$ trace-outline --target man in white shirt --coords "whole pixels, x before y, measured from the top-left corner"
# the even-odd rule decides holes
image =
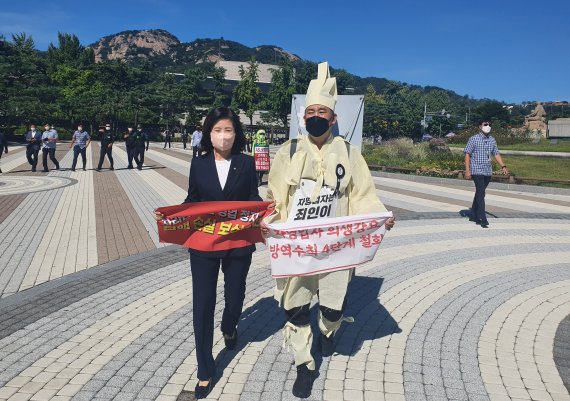
[[[193,158],[198,156],[200,152],[200,149],[202,137],[202,133],[199,126],[197,126],[195,131],[193,132],[192,137],[191,145],[193,149]]]

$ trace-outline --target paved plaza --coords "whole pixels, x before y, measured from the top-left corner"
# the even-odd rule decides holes
[[[347,313],[356,321],[342,326],[334,356],[316,359],[320,371],[310,400],[423,401],[465,400],[480,401],[570,401],[570,190],[491,184],[487,194],[490,228],[482,229],[460,215],[471,205],[474,190],[472,182],[374,172],[378,195],[398,219],[373,261],[357,269],[357,276],[350,285]],[[190,400],[197,379],[192,321],[192,291],[188,253],[181,247],[159,243],[153,209],[182,202],[186,195],[191,150],[167,149],[152,143],[142,171],[127,169],[127,154],[121,144],[114,147],[115,170],[94,171],[99,155],[98,142],[88,148],[87,171],[70,171],[73,154],[64,143],[57,146],[61,170],[31,173],[23,147],[13,147],[0,161],[3,172],[0,176],[0,400],[119,400]],[[248,281],[244,312],[238,326],[239,340],[236,350],[226,352],[220,330],[216,329],[214,338],[218,375],[210,400],[292,400],[291,387],[296,374],[292,355],[282,348],[284,316],[273,299],[268,253],[262,244],[254,254]],[[223,283],[218,285],[217,328],[221,318]]]

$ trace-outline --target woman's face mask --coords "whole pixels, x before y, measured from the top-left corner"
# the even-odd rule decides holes
[[[231,120],[221,120],[216,123],[212,129],[211,134],[211,141],[213,146],[216,151],[221,152],[226,152],[229,150],[231,150],[235,140],[235,131]]]

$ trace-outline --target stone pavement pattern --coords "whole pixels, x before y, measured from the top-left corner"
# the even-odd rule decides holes
[[[484,230],[459,217],[458,211],[468,207],[474,193],[469,183],[429,179],[419,180],[388,174],[375,177],[379,196],[401,221],[387,236],[375,260],[360,268],[350,287],[347,313],[356,321],[342,327],[335,355],[317,359],[320,369],[311,400],[570,400],[570,193],[556,190],[508,190],[500,186],[488,191],[488,210],[499,218],[490,218],[491,228]],[[71,154],[60,150],[61,170],[46,174],[28,174],[24,154],[15,150],[1,162],[5,174],[0,176],[0,350],[0,400],[183,400],[196,382],[189,261],[184,248],[159,244],[151,210],[156,207],[184,200],[190,153],[177,148],[165,151],[154,146],[147,154],[149,167],[141,171],[126,169],[126,153],[118,146],[114,153],[116,171],[92,172],[98,156],[97,146],[89,150],[88,171],[70,172]],[[284,317],[273,300],[268,253],[259,245],[250,270],[237,350],[225,351],[220,331],[214,337],[219,377],[210,400],[292,400],[291,389],[295,374],[291,355],[281,348]],[[219,283],[216,319],[221,319],[223,284]]]

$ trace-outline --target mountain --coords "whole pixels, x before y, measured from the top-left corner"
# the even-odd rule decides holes
[[[123,60],[132,61],[138,59],[146,59],[161,55],[169,54],[181,44],[179,40],[175,36],[164,30],[146,30],[142,31],[133,30],[122,32],[104,37],[97,42],[89,46],[94,50],[96,62],[108,60]]]
[[[286,57],[294,63],[301,61],[300,57],[287,52],[280,47],[266,45],[250,48],[237,42],[221,39],[197,39],[191,42],[183,43],[175,36],[165,30],[157,29],[155,30],[134,30],[126,31],[104,37],[95,43],[88,46],[94,49],[96,62],[108,60],[124,60],[133,62],[147,60],[158,66],[171,67],[182,66],[190,64],[215,63],[220,60],[233,61],[246,61],[253,57],[261,63],[274,64],[276,60]]]
[[[88,46],[94,49],[95,61],[116,60],[123,60],[134,63],[147,62],[157,69],[172,72],[184,72],[190,67],[200,65],[205,66],[214,64],[219,61],[247,61],[254,56],[258,62],[265,64],[277,64],[282,58],[288,58],[294,65],[297,70],[297,76],[306,86],[316,70],[316,63],[301,58],[277,46],[269,45],[262,45],[251,48],[237,42],[224,39],[197,39],[191,42],[182,42],[175,36],[167,31],[159,29],[152,30],[129,30],[105,37]],[[437,87],[429,86],[424,87],[396,82],[385,78],[375,77],[360,77],[343,70],[336,70],[331,67],[331,73],[336,76],[340,91],[344,93],[361,94],[366,93],[368,85],[372,85],[379,92],[391,85],[404,86],[419,90],[424,93],[442,89]],[[462,96],[450,90],[444,89],[453,101],[462,103],[471,102],[467,96]]]

